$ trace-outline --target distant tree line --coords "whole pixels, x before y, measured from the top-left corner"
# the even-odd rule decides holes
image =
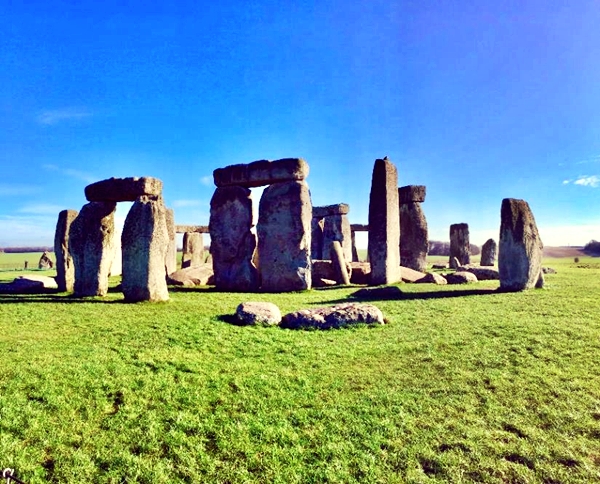
[[[450,255],[450,242],[435,241],[431,240],[427,243],[429,244],[428,253],[429,255],[448,256]],[[470,243],[470,249],[471,255],[479,255],[481,251],[479,246]]]
[[[583,251],[587,254],[592,255],[596,255],[596,256],[600,255],[600,241],[592,240],[586,244],[583,249]]]
[[[9,253],[19,253],[40,252],[45,252],[43,251],[54,252],[54,247],[40,246],[38,247],[12,247],[0,248],[0,252]]]

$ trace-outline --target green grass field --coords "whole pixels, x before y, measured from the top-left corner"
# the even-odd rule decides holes
[[[225,322],[240,301],[269,300],[286,312],[345,300],[354,288],[339,288],[280,295],[219,293],[203,289],[172,290],[168,304],[124,304],[120,293],[113,290],[107,298],[81,301],[66,295],[0,296],[0,468],[11,467],[26,483],[252,483],[393,482],[576,483],[600,482],[600,261],[583,257],[577,265],[570,259],[545,260],[559,272],[546,278],[546,289],[517,293],[496,293],[497,280],[466,286],[400,285],[406,296],[401,300],[374,302],[389,320],[389,325],[326,331],[297,331],[258,327],[239,327]]]

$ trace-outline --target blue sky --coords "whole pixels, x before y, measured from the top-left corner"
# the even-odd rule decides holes
[[[88,183],[113,176],[153,176],[163,179],[166,204],[175,209],[177,223],[207,224],[214,168],[261,159],[303,157],[309,162],[313,205],[349,202],[351,223],[366,223],[373,160],[386,155],[397,165],[400,185],[427,185],[426,213],[432,239],[447,240],[450,223],[468,222],[474,244],[498,237],[500,201],[507,196],[529,201],[546,245],[582,245],[600,234],[600,3],[592,0],[569,2],[527,1],[322,1],[176,2],[155,5],[151,2],[21,2],[0,0],[3,26],[0,49],[0,246],[51,244],[58,211],[65,208],[79,209],[85,202],[83,190]]]

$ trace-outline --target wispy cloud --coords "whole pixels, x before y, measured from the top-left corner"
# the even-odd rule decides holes
[[[45,110],[38,114],[37,119],[38,123],[45,125],[52,126],[64,121],[74,120],[78,120],[90,117],[93,115],[89,110],[81,108],[68,107],[66,108],[51,110]]]
[[[203,176],[200,180],[201,184],[205,185],[206,186],[211,186],[213,183],[213,176]]]
[[[20,245],[53,245],[56,217],[45,215],[41,216],[35,215],[22,215],[18,216],[0,216],[0,247]]]
[[[9,184],[4,183],[0,183],[0,196],[17,196],[30,195],[39,192],[40,188],[36,186],[31,185]]]
[[[18,213],[38,215],[54,215],[58,216],[59,212],[65,209],[64,207],[58,205],[52,204],[42,204],[29,204],[24,206],[17,210]]]
[[[201,206],[206,204],[206,202],[200,200],[188,199],[182,199],[178,200],[174,200],[171,205],[175,208],[190,207],[194,207]]]
[[[571,184],[571,180],[565,179],[567,180],[563,180],[562,184],[565,185],[569,184],[570,182]]]
[[[575,180],[573,183],[577,185],[593,187],[597,187],[600,183],[600,179],[597,175],[594,175],[590,176],[582,176]]]
[[[46,170],[55,172],[60,173],[67,176],[81,180],[87,183],[92,183],[99,180],[98,178],[89,173],[80,170],[68,168],[63,168],[56,165],[50,164],[45,164],[41,167]]]
[[[587,159],[576,162],[575,165],[589,164],[592,163],[600,163],[600,155],[595,155],[597,156],[593,156]]]

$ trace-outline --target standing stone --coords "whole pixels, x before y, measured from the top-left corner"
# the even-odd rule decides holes
[[[48,251],[44,251],[38,263],[38,269],[52,269],[54,264],[52,260]]]
[[[332,242],[336,241],[340,242],[341,248],[346,261],[350,262],[352,259],[352,234],[349,221],[346,214],[337,214],[325,217],[323,231],[323,251],[322,258],[326,260],[333,260],[332,247]]]
[[[455,269],[459,266],[469,265],[470,261],[470,252],[469,231],[468,224],[464,223],[457,224],[450,225],[450,248],[449,263],[451,268]],[[457,267],[454,258],[458,260],[458,265]]]
[[[347,269],[345,257],[340,242],[336,240],[330,242],[330,246],[331,258],[336,276],[336,281],[341,284],[348,285],[350,284],[350,276]]]
[[[182,269],[189,267],[198,266],[203,263],[204,253],[204,248],[203,235],[197,232],[193,233],[184,233],[183,242]]]
[[[311,224],[311,258],[314,260],[323,260],[323,247],[324,239],[323,241],[324,218],[313,217]]]
[[[482,247],[481,253],[480,266],[494,266],[496,261],[497,251],[497,244],[494,239],[489,238]]]
[[[177,270],[177,243],[174,210],[167,208],[166,211],[166,221],[169,238],[169,240],[165,258],[165,267],[167,275],[171,274]]]
[[[428,231],[427,222],[421,204],[425,200],[426,186],[409,185],[398,189],[400,205],[400,252],[401,266],[410,268],[423,273],[426,269],[427,264],[428,240]]]
[[[59,214],[55,232],[54,245],[54,249],[56,260],[56,266],[57,274],[56,279],[59,291],[67,291],[72,292],[74,287],[75,273],[73,259],[69,247],[69,230],[72,223],[79,213],[75,210],[62,210]]]
[[[270,292],[281,292],[311,289],[311,230],[312,208],[308,186],[303,180],[272,184],[264,190],[259,206],[259,218],[257,227],[258,237],[259,268],[262,282],[262,290]]]
[[[209,224],[211,241],[210,251],[212,256],[215,284],[218,289],[230,291],[256,291],[259,287],[259,276],[258,271],[252,260],[256,247],[256,236],[251,232],[252,222],[252,204],[251,191],[247,188],[236,186],[225,186],[216,189],[210,203],[210,220]]]
[[[91,202],[83,206],[69,228],[69,248],[73,259],[75,276],[74,289],[75,295],[83,297],[90,296],[103,296],[107,294],[108,288],[108,278],[111,265],[113,261],[115,248],[114,241],[115,228],[114,223],[114,217],[116,206],[116,202]]]
[[[122,234],[123,269],[122,280],[122,288],[125,300],[130,302],[147,301],[167,301],[169,297],[166,281],[166,270],[165,266],[166,254],[169,243],[169,231],[167,225],[166,209],[161,197],[140,196],[133,204],[126,218]]]
[[[398,190],[398,179],[396,167],[387,158],[375,160],[372,179],[369,208],[369,220],[368,253],[371,266],[371,284],[376,285],[394,283],[400,281],[400,259],[398,250],[400,237]]]
[[[544,283],[542,268],[542,258],[543,244],[540,238],[534,217],[527,202],[523,200],[509,198],[502,200],[498,267],[499,265],[500,289],[510,291],[519,291],[535,287],[542,288]]]

